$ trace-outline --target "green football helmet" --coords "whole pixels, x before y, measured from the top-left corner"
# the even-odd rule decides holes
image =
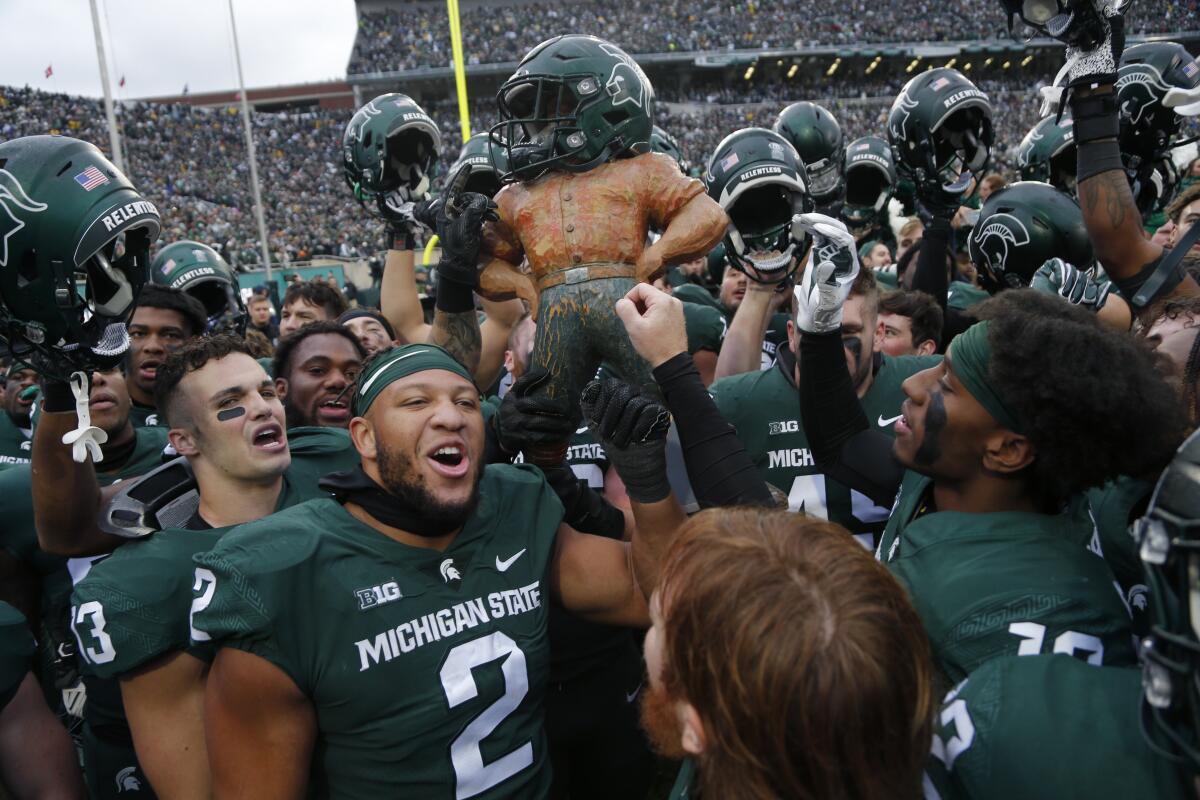
[[[1170,160],[1170,151],[1184,142],[1178,139],[1183,121],[1177,108],[1168,108],[1164,101],[1171,90],[1193,90],[1200,85],[1200,65],[1183,46],[1172,42],[1147,42],[1129,47],[1122,54],[1117,85],[1119,113],[1119,142],[1123,163],[1139,209],[1144,216],[1159,210],[1172,198],[1174,183],[1169,174],[1170,170],[1162,162]]]
[[[1016,182],[990,195],[983,205],[968,240],[968,252],[979,273],[981,285],[992,294],[1004,289],[1028,286],[1036,271],[1049,259],[1058,257],[1082,270],[1091,269],[1094,261],[1092,246],[1084,224],[1081,210],[1073,198],[1044,182]]]
[[[497,99],[500,122],[489,130],[492,140],[505,153],[509,169],[501,176],[505,182],[533,180],[552,168],[581,173],[624,155],[650,152],[654,97],[652,85],[637,63],[620,47],[594,36],[570,34],[552,38],[534,47],[519,64],[515,73],[500,88]]]
[[[502,186],[500,175],[507,170],[504,153],[492,143],[488,133],[477,133],[469,138],[463,147],[456,161],[449,171],[448,175],[455,175],[460,167],[465,164],[470,164],[470,173],[463,191],[474,192],[493,198]]]
[[[772,129],[789,141],[800,155],[809,178],[809,188],[819,212],[834,216],[838,215],[845,195],[844,170],[846,154],[841,126],[827,109],[815,103],[805,101],[791,104],[782,109]]]
[[[952,194],[964,192],[973,177],[982,178],[990,159],[990,149],[993,142],[992,109],[988,96],[960,72],[949,68],[935,68],[910,79],[893,103],[888,119],[888,137],[900,176],[908,177],[919,186],[932,183]]]
[[[1149,635],[1143,639],[1143,732],[1152,747],[1172,761],[1183,762],[1188,770],[1200,773],[1200,431],[1194,432],[1181,446],[1159,478],[1144,516],[1133,523],[1130,532],[1138,544],[1151,601],[1152,621]]]
[[[685,157],[675,137],[659,126],[653,125],[651,135],[651,151],[666,154],[676,161],[685,176],[690,171],[690,165]]]
[[[208,318],[207,333],[233,332],[243,336],[248,319],[248,314],[239,292],[235,273],[223,258],[211,247],[195,241],[179,241],[158,249],[150,268],[150,277],[154,283],[183,291],[196,299],[204,306]]]
[[[894,193],[898,181],[891,149],[885,140],[877,136],[864,136],[851,142],[846,149],[844,173],[845,199],[841,216],[851,229],[874,225],[887,218],[887,205]]]
[[[414,100],[404,94],[390,93],[375,98],[358,110],[347,125],[343,137],[343,168],[346,181],[358,200],[376,198],[400,190],[403,200],[421,200],[428,191],[441,144],[439,127]]]
[[[788,277],[797,269],[799,257],[808,249],[808,235],[799,243],[792,238],[791,223],[793,215],[813,211],[813,199],[808,191],[808,180],[804,164],[793,146],[781,135],[763,128],[747,128],[728,135],[717,147],[707,164],[705,181],[708,195],[722,206],[730,219],[723,242],[727,261],[752,279],[758,280],[755,272],[772,277]],[[764,258],[751,253],[777,251],[779,256]]]
[[[118,365],[130,342],[125,327],[147,274],[150,246],[160,233],[159,212],[93,144],[62,136],[31,136],[0,143],[0,332],[15,357],[27,361],[33,356],[42,370],[86,371]]]
[[[1060,117],[1052,116],[1042,119],[1030,130],[1019,145],[1017,155],[1018,167],[1022,180],[1045,182],[1074,197],[1077,193],[1076,179],[1077,149],[1074,142],[1073,123],[1068,113]]]

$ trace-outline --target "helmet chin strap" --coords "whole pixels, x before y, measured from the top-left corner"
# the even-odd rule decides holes
[[[775,272],[785,268],[792,260],[796,247],[795,242],[791,242],[778,256],[767,258],[756,258],[748,253],[741,256],[757,270],[761,272]]]

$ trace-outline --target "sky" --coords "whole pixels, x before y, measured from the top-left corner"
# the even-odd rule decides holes
[[[227,0],[97,0],[114,97],[125,99],[178,94],[186,84],[191,92],[237,89],[237,78]],[[344,77],[356,30],[354,0],[233,0],[246,87],[251,88],[311,82]],[[30,86],[52,92],[99,97],[102,93],[89,0],[0,0],[0,27],[6,43],[0,50],[0,86]],[[52,65],[53,75],[47,79],[44,71]],[[123,74],[127,82],[123,88],[117,85]]]

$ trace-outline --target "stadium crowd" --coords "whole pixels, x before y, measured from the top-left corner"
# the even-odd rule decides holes
[[[472,119],[503,134],[458,139],[455,104],[384,93],[353,112],[254,114],[271,245],[282,262],[323,253],[381,256],[372,287],[341,287],[332,276],[239,292],[238,271],[256,264],[239,119],[230,111],[138,102],[121,108],[127,171],[108,161],[98,102],[16,89],[0,91],[0,797],[17,799],[478,797],[488,800],[631,800],[1196,798],[1200,768],[1200,157],[1184,157],[1200,116],[1200,61],[1182,44],[1167,40],[1122,47],[1120,11],[1101,3],[1056,29],[1069,59],[1058,79],[1026,73],[979,83],[950,66],[860,84],[860,97],[810,76],[748,96],[716,84],[654,92],[618,45],[583,33],[556,37],[529,55],[493,100],[476,99]],[[670,6],[694,47],[729,32],[687,1]],[[609,34],[607,18],[527,5],[519,12]],[[435,280],[424,284],[416,264],[432,235],[440,241]],[[754,7],[758,35],[792,15],[766,2]],[[998,35],[999,15],[978,15],[976,35]],[[620,40],[650,46],[663,21]]]
[[[911,3],[858,0],[840,4],[827,0],[767,0],[745,4],[687,0],[652,6],[621,0],[597,0],[585,3],[518,3],[505,7],[490,3],[463,5],[460,10],[466,61],[471,64],[514,62],[537,43],[562,32],[585,30],[621,43],[631,54],[801,47],[878,42],[949,41],[999,39],[1008,36],[1000,4],[982,4],[961,0],[939,3],[927,0]],[[348,69],[350,74],[393,72],[422,67],[447,66],[451,50],[443,8],[437,3],[364,10],[359,14],[359,31]],[[1196,0],[1148,0],[1141,5],[1144,15],[1131,26],[1130,34],[1195,30]]]

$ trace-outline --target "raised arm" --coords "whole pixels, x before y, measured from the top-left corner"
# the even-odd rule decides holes
[[[388,320],[404,343],[424,342],[428,340],[431,326],[424,321],[424,314],[417,291],[415,279],[415,253],[411,250],[388,250],[386,257],[380,292],[381,312]]]
[[[90,455],[84,463],[74,462],[70,446],[62,444],[62,437],[77,428],[77,418],[69,384],[47,383],[43,396],[44,407],[32,441],[31,460],[33,505],[39,548],[50,554],[72,557],[95,555],[112,551],[126,540],[105,533],[99,529],[96,521],[104,500]]]
[[[729,326],[719,354],[714,372],[714,380],[744,373],[759,371],[762,365],[762,348],[765,334],[773,312],[776,285],[762,283],[746,278],[746,290]]]

